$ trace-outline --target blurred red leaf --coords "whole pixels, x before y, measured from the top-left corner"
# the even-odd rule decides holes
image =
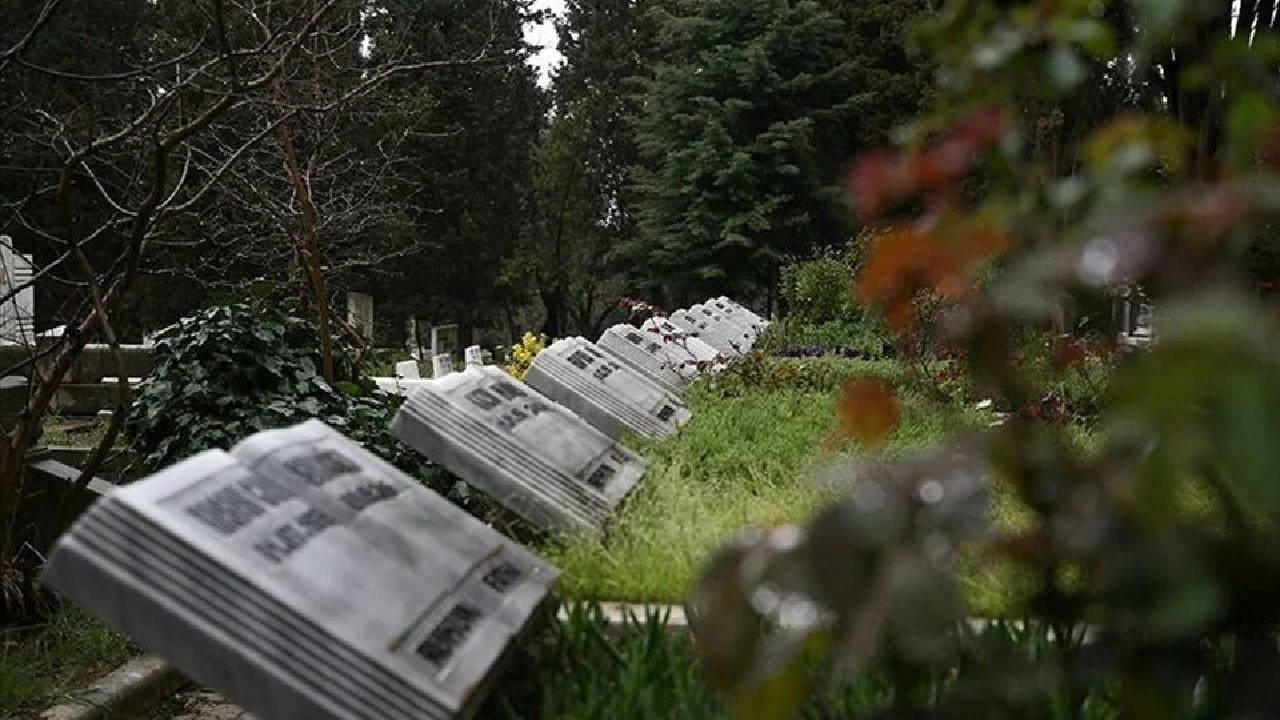
[[[857,378],[846,383],[840,393],[837,403],[837,428],[825,443],[831,448],[853,438],[867,444],[881,444],[897,425],[899,418],[899,409],[895,394],[883,380],[876,378]]]

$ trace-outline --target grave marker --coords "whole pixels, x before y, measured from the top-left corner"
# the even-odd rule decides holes
[[[417,379],[421,378],[419,363],[415,360],[408,360],[395,363],[395,373],[397,377],[407,379]]]
[[[14,252],[12,237],[0,235],[0,295],[7,295],[16,288],[23,287],[12,297],[0,304],[0,343],[28,345],[34,343],[35,305],[34,286],[32,282],[34,270],[32,256]]]
[[[468,367],[475,366],[481,366],[485,364],[482,348],[477,345],[473,345],[466,348],[464,353],[465,363]]]
[[[392,432],[401,440],[536,526],[564,531],[600,533],[614,509],[644,474],[644,460],[588,425],[586,421],[494,366],[472,367],[441,380],[429,381],[403,405],[392,422]]]
[[[257,434],[228,452],[209,451],[101,498],[58,542],[45,569],[44,582],[164,657],[191,679],[222,692],[257,716],[285,720],[465,718],[475,711],[509,647],[526,633],[548,599],[557,570],[316,420],[296,427]]]
[[[454,372],[452,354],[439,354],[434,356],[432,360],[433,366],[433,379],[440,379]]]
[[[625,429],[646,438],[669,436],[691,416],[683,402],[640,373],[620,363],[583,338],[570,338],[558,341],[538,354],[525,374],[525,382],[531,387],[575,412],[596,428],[613,438],[620,438]]]
[[[602,349],[670,392],[678,395],[697,374],[696,366],[668,348],[657,334],[646,332],[630,325],[623,324],[612,327],[603,332],[597,344]]]
[[[673,313],[667,318],[668,322],[684,332],[694,336],[716,349],[719,354],[726,356],[735,356],[743,354],[745,350],[743,342],[725,333],[717,326],[712,324],[706,316],[686,310],[680,310]]]
[[[758,336],[758,332],[751,328],[750,324],[744,317],[738,318],[725,315],[721,313],[713,307],[705,304],[696,304],[689,309],[690,313],[698,314],[719,332],[726,337],[741,345],[744,351],[753,347]]]
[[[667,319],[655,317],[647,320],[643,323],[641,329],[659,339],[673,356],[680,361],[677,366],[681,371],[695,375],[701,372],[699,368],[718,365],[721,358],[720,352],[700,339],[677,327]]]
[[[363,293],[355,292],[347,292],[347,321],[350,326],[357,331],[366,342],[372,344],[374,337],[374,302],[371,296]]]

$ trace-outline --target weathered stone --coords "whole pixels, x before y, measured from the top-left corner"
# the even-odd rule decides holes
[[[101,499],[63,537],[51,555],[44,578],[49,585],[161,655],[183,673],[259,716],[291,720],[367,717],[406,720],[471,716],[510,648],[541,614],[558,571],[317,420],[296,427],[256,434],[229,452],[209,451]]]
[[[408,379],[417,379],[421,378],[419,365],[417,360],[406,360],[408,361],[397,362],[395,366],[396,377]]]
[[[608,436],[618,440],[626,430],[647,438],[668,436],[689,419],[690,413],[685,404],[661,386],[633,369],[620,363],[583,338],[571,338],[558,341],[538,354],[525,374],[525,382],[531,387],[575,412]]]
[[[494,366],[474,367],[430,383],[410,396],[392,423],[392,430],[401,440],[538,527],[573,532],[601,533],[616,506],[635,485],[645,470],[643,460],[589,425],[586,421]]]

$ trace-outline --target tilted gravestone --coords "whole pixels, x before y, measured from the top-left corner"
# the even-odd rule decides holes
[[[713,304],[727,312],[731,312],[744,315],[755,326],[762,330],[770,324],[765,319],[739,303],[725,296],[720,296],[709,301],[707,304]]]
[[[453,363],[453,359],[451,354],[439,354],[432,357],[433,371],[433,378],[438,379],[442,378],[454,372]]]
[[[669,315],[667,320],[678,329],[699,339],[716,349],[718,353],[730,357],[743,354],[747,349],[745,341],[725,332],[718,326],[714,324],[704,315],[687,310],[679,310]]]
[[[312,421],[293,428],[259,433],[229,452],[208,451],[102,498],[77,521],[56,546],[45,569],[45,583],[135,638],[141,646],[166,658],[186,676],[218,691],[260,717],[287,720],[455,718],[472,715],[510,647],[524,635],[549,601],[557,570],[320,422]]]
[[[535,526],[569,532],[600,533],[616,507],[644,474],[644,460],[591,426],[586,421],[494,366],[472,367],[432,382],[411,394],[392,422],[392,431],[401,441],[482,491]]]
[[[687,358],[669,349],[657,335],[629,325],[624,324],[611,327],[603,332],[597,344],[603,350],[674,394],[682,391],[697,374],[696,364],[689,363]]]
[[[474,345],[466,348],[464,354],[465,364],[468,366],[481,366],[485,364],[484,358],[484,354],[480,346]]]
[[[627,429],[647,439],[672,435],[691,415],[683,402],[654,382],[632,369],[621,364],[583,338],[570,338],[558,341],[535,356],[525,375],[525,382],[531,387],[575,412],[597,429],[616,439]]]
[[[677,365],[683,373],[700,374],[703,368],[714,368],[721,363],[722,357],[719,351],[702,340],[677,327],[664,317],[655,317],[647,320],[641,325],[642,330],[662,342],[669,352],[679,360]]]
[[[741,345],[744,351],[753,347],[758,336],[758,332],[750,327],[750,323],[744,319],[738,319],[721,313],[713,307],[701,303],[690,307],[689,312],[696,315],[700,314],[703,319],[711,324],[719,333]]]
[[[415,360],[408,360],[395,363],[395,373],[397,377],[407,379],[418,379],[421,377],[419,363]]]
[[[723,301],[719,298],[712,298],[701,304],[705,310],[718,314],[727,321],[749,333],[753,339],[757,339],[763,331],[765,326],[760,322],[758,317],[735,303]]]

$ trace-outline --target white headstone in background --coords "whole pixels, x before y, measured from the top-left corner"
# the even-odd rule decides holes
[[[392,422],[392,431],[399,439],[538,527],[564,531],[600,533],[615,508],[644,473],[644,460],[590,426],[582,419],[494,366],[472,367],[441,380],[432,381],[409,397]]]
[[[466,347],[464,354],[465,362],[466,366],[481,366],[485,364],[482,348],[477,345]]]
[[[454,372],[453,361],[451,354],[439,354],[434,356],[432,360],[433,368],[433,378],[438,379],[442,378]]]
[[[633,369],[620,363],[583,338],[568,338],[556,342],[535,357],[524,377],[526,384],[573,411],[610,437],[620,438],[625,429],[646,438],[665,437],[675,432],[691,415],[683,402],[659,385]]]
[[[396,376],[400,378],[411,379],[418,379],[421,377],[419,364],[417,360],[408,360],[395,363],[395,370]]]
[[[350,326],[355,329],[366,342],[372,344],[374,337],[374,302],[371,296],[363,293],[353,292],[347,292],[347,321]]]
[[[550,594],[557,570],[317,420],[293,428],[259,433],[229,452],[209,451],[99,499],[58,542],[45,569],[44,582],[168,660],[188,678],[223,693],[258,717],[288,720],[346,720],[357,717],[404,720],[468,717],[475,711],[511,645],[526,633]]]
[[[406,334],[405,349],[413,360],[421,360],[422,356],[419,329],[419,325],[416,317],[411,316],[406,319]]]
[[[34,342],[35,304],[33,277],[34,270],[32,256],[14,252],[11,236],[0,236],[0,297],[7,296],[17,288],[22,288],[12,297],[0,303],[0,344],[16,344],[29,345]]]
[[[431,334],[431,352],[432,356],[444,354],[456,355],[460,349],[459,344],[458,325],[441,325],[432,327]]]
[[[597,344],[602,349],[660,385],[670,393],[680,393],[697,373],[696,364],[688,363],[686,357],[682,357],[667,347],[657,335],[623,323],[610,328],[603,332]]]

